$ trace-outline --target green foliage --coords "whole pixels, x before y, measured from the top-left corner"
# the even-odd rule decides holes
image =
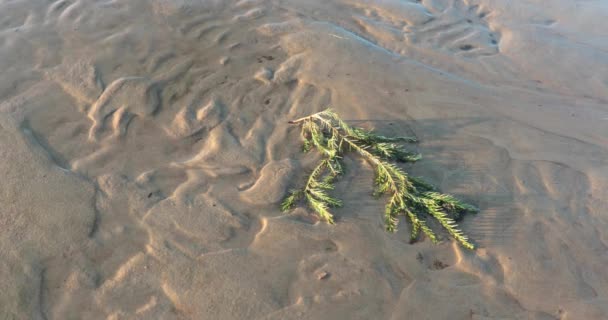
[[[416,138],[406,137],[384,137],[373,132],[350,126],[343,121],[331,109],[326,110],[291,122],[293,124],[301,124],[304,153],[316,148],[323,157],[310,174],[303,188],[291,190],[280,206],[283,212],[292,208],[300,201],[304,200],[312,210],[316,212],[323,221],[334,224],[333,215],[329,210],[333,207],[339,207],[343,204],[339,199],[332,197],[329,193],[334,187],[334,182],[343,172],[341,158],[347,151],[358,152],[375,170],[374,196],[379,197],[384,196],[388,197],[384,215],[386,230],[395,232],[401,215],[412,224],[411,241],[417,240],[421,232],[434,242],[438,241],[436,234],[427,224],[427,219],[433,218],[457,241],[463,246],[474,250],[474,246],[458,227],[456,223],[464,214],[477,212],[476,208],[462,202],[450,195],[437,192],[431,185],[416,177],[411,177],[393,162],[414,162],[420,159],[419,155],[405,150],[398,142],[416,142]]]

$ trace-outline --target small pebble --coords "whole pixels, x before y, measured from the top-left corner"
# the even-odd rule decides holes
[[[328,278],[329,278],[330,274],[327,272],[323,271],[317,274],[318,281],[319,280],[324,280]]]

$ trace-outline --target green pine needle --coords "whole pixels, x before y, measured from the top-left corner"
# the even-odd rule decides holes
[[[308,152],[314,148],[324,156],[310,174],[303,189],[292,190],[281,204],[281,211],[287,211],[294,207],[300,200],[305,200],[308,205],[324,221],[333,224],[334,220],[329,208],[342,206],[342,202],[327,192],[333,190],[336,178],[343,174],[344,169],[340,160],[347,151],[354,151],[363,157],[374,169],[375,174],[374,185],[374,196],[388,195],[389,199],[385,208],[384,220],[386,229],[391,232],[395,232],[401,215],[413,225],[410,237],[412,242],[417,240],[421,232],[433,242],[438,242],[438,238],[427,224],[427,219],[434,219],[446,230],[448,234],[465,248],[474,249],[474,246],[455,223],[465,214],[478,212],[477,208],[462,202],[451,195],[439,193],[429,184],[419,178],[410,176],[393,162],[414,162],[420,159],[420,155],[406,150],[399,142],[416,143],[417,139],[409,137],[387,137],[346,124],[331,108],[321,112],[289,122],[293,124],[302,124],[303,151]]]

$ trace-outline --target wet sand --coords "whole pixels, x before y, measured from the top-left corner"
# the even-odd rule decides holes
[[[62,0],[58,1],[0,0],[0,319],[608,319],[608,50],[608,6],[600,1],[407,0],[250,0],[232,1],[210,0]],[[388,134],[417,136],[422,142],[414,147],[424,158],[407,170],[424,177],[441,189],[480,207],[480,214],[466,216],[460,225],[479,248],[475,251],[463,249],[446,237],[438,246],[427,240],[409,244],[409,226],[404,220],[395,234],[384,232],[382,202],[371,198],[373,171],[357,158],[345,159],[349,169],[336,188],[346,205],[335,211],[336,225],[323,224],[303,207],[283,215],[277,205],[287,190],[300,184],[311,165],[311,157],[300,154],[299,130],[287,121],[330,107],[351,123]]]

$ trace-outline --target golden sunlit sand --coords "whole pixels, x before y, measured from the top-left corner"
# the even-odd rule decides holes
[[[602,1],[416,0],[127,0],[0,0],[0,319],[532,319],[608,319],[608,41],[606,37],[608,6]],[[325,224],[303,206],[283,215],[279,204],[290,188],[300,187],[316,160],[300,153],[300,129],[287,122],[330,107],[349,123],[392,136],[417,136],[422,159],[407,170],[480,209],[478,215],[467,215],[458,223],[478,249],[466,250],[440,232],[441,244],[425,239],[409,244],[410,225],[402,220],[396,233],[385,232],[383,202],[372,198],[373,169],[358,157],[344,159],[347,170],[334,191],[346,204],[334,211],[336,225]]]

